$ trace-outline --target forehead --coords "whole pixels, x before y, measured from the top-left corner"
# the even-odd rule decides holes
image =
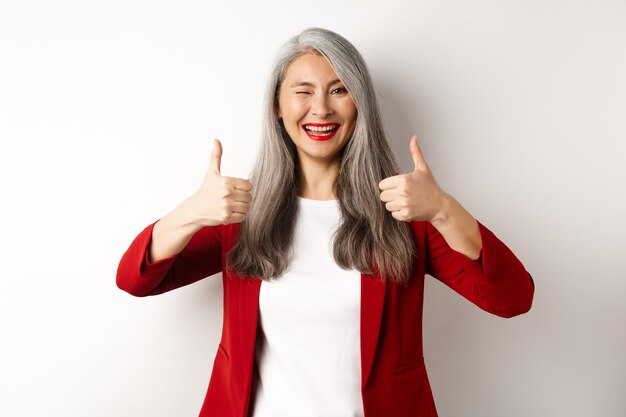
[[[308,52],[295,59],[288,65],[283,82],[290,86],[295,83],[296,84],[304,82],[325,84],[330,83],[338,79],[337,75],[332,67],[325,57],[314,52]]]

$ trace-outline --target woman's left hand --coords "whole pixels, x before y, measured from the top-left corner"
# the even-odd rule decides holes
[[[410,142],[410,149],[415,166],[414,171],[386,178],[379,183],[379,187],[382,191],[379,198],[385,203],[386,209],[391,212],[393,217],[401,221],[427,221],[431,222],[437,219],[448,196],[439,186],[435,180],[429,167],[425,160],[417,143],[417,136],[413,135]]]

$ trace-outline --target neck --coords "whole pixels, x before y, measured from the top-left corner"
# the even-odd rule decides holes
[[[298,193],[300,197],[317,200],[330,200],[337,199],[336,192],[336,186],[335,184],[339,174],[339,162],[330,164],[314,163],[300,163],[300,189]]]

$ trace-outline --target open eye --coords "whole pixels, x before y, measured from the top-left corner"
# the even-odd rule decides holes
[[[335,89],[334,88],[333,92],[335,91],[339,91],[341,93],[347,93],[347,89],[344,87],[339,87]]]

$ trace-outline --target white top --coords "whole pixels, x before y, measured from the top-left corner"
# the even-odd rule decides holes
[[[346,271],[336,265],[331,249],[332,241],[331,236],[342,218],[338,200],[310,200],[298,196],[299,207],[294,239],[294,257],[287,271],[274,281],[262,281],[259,298],[259,318],[250,408],[252,417],[360,417],[364,415],[360,388],[361,382],[360,347],[360,272],[354,269]]]

